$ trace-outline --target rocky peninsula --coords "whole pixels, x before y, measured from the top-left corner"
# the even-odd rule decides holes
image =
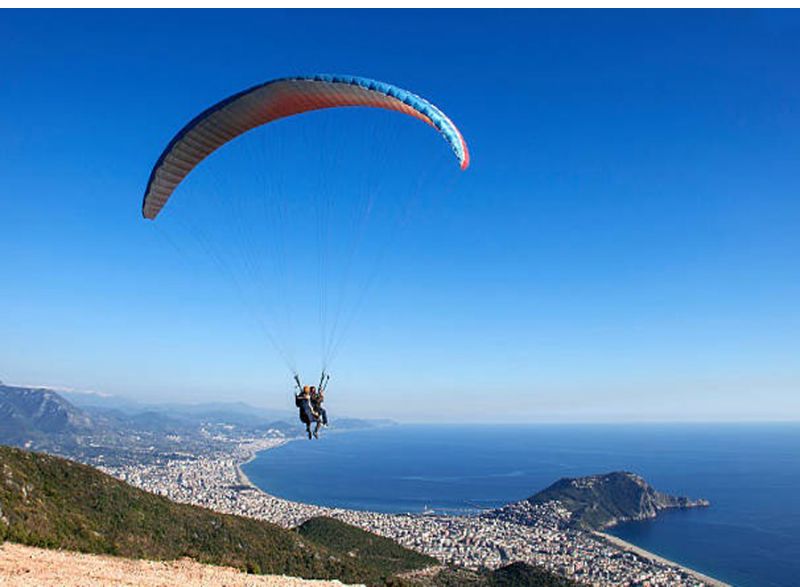
[[[533,506],[556,501],[570,513],[568,525],[573,528],[580,528],[588,530],[601,530],[610,528],[622,522],[647,520],[655,518],[659,512],[670,509],[684,509],[711,506],[708,500],[669,495],[656,490],[637,474],[623,471],[577,478],[562,478],[545,489],[522,501],[510,504],[489,515],[522,524],[530,523]]]

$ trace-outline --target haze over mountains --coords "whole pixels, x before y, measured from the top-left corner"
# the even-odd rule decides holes
[[[268,435],[280,437],[296,435],[298,429],[295,412],[261,409],[239,403],[220,403],[187,405],[177,404],[147,405],[116,397],[0,384],[0,443],[63,455],[94,464],[117,464],[125,462],[147,462],[151,459],[182,454],[208,454],[228,448],[231,443]],[[332,421],[332,426],[340,429],[368,427],[389,422],[338,418]]]
[[[0,441],[8,444],[24,441],[35,441],[40,437],[60,435],[76,435],[88,432],[98,426],[86,412],[75,407],[56,393],[50,390],[12,387],[3,385],[0,389],[0,419],[3,423],[0,433]]]

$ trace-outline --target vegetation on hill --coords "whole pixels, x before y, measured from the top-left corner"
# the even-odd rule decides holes
[[[202,562],[230,566],[257,573],[285,574],[307,578],[336,578],[349,583],[381,583],[384,575],[371,564],[362,564],[359,555],[342,556],[302,535],[266,522],[213,512],[199,507],[174,503],[165,498],[139,490],[87,466],[44,454],[32,453],[8,447],[0,447],[0,535],[9,540],[35,546],[158,560],[173,559],[186,556]]]
[[[654,518],[660,510],[676,508],[706,507],[710,503],[706,500],[694,500],[684,497],[677,497],[658,492],[641,477],[631,472],[611,472],[613,473],[576,478],[563,478],[527,500],[533,503],[544,503],[557,500],[572,513],[571,522],[573,526],[591,529],[600,529],[612,526],[622,521]]]
[[[370,567],[376,575],[384,579],[393,575],[440,564],[436,559],[405,548],[395,542],[328,517],[317,517],[307,521],[296,529],[301,536],[321,545],[343,558],[350,557],[357,558],[361,564]]]
[[[7,443],[17,443],[40,439],[48,435],[56,437],[86,433],[94,424],[88,415],[65,400],[58,394],[50,390],[7,386],[0,384],[0,421],[3,425],[0,429],[0,441]]]
[[[545,569],[522,562],[516,562],[494,570],[471,570],[451,566],[442,568],[435,574],[427,574],[423,576],[413,575],[403,578],[407,584],[414,587],[577,587],[579,584],[569,579],[556,575]]]
[[[544,569],[527,564],[523,562],[516,562],[500,568],[490,573],[488,583],[490,587],[567,587],[576,586],[579,584],[571,580],[554,575],[550,572]]]

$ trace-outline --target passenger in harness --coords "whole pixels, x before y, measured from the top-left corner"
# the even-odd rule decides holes
[[[312,386],[310,389],[310,401],[312,410],[317,414],[317,419],[315,428],[313,432],[313,437],[318,438],[318,433],[321,426],[327,426],[328,422],[326,409],[322,405],[324,401],[324,389],[322,386],[318,389]]]
[[[308,438],[312,439],[311,422],[317,422],[317,429],[319,426],[318,418],[313,409],[311,403],[311,394],[309,386],[303,386],[295,396],[295,403],[299,410],[299,419],[305,424]]]

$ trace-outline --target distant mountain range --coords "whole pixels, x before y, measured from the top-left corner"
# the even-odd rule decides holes
[[[278,412],[263,410],[239,403],[219,403],[192,405],[171,404],[149,405],[109,397],[71,392],[58,392],[45,388],[0,385],[0,443],[62,455],[92,464],[141,463],[167,456],[202,455],[230,449],[231,445],[249,439],[271,436],[294,436],[302,429],[293,412]],[[363,428],[386,424],[390,422],[340,418],[332,418],[332,427],[342,429]]]
[[[611,527],[621,522],[654,518],[662,510],[707,507],[711,504],[707,500],[673,496],[657,491],[638,475],[622,471],[576,478],[562,478],[545,489],[526,499],[506,506],[487,515],[523,524],[533,522],[530,506],[557,501],[570,512],[569,527],[597,530]]]
[[[168,414],[174,414],[192,419],[212,420],[216,419],[227,420],[234,420],[238,423],[261,424],[266,421],[291,420],[295,418],[294,410],[277,410],[258,408],[242,402],[209,402],[193,404],[171,403],[149,404],[118,396],[70,391],[57,391],[60,395],[78,407],[89,410],[105,410],[119,413],[132,414],[147,412],[158,412]]]
[[[77,408],[53,391],[40,389],[0,386],[0,440],[7,443],[25,442],[49,435],[74,435],[86,433],[96,426],[88,414]]]

